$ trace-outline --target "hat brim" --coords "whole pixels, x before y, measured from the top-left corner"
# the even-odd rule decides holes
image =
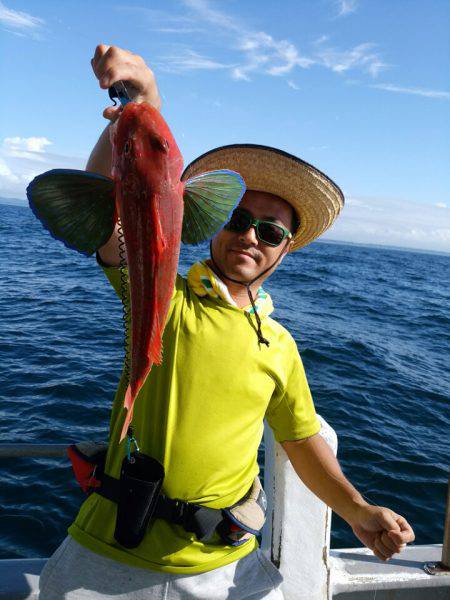
[[[271,147],[252,144],[235,144],[216,148],[202,155],[190,163],[183,172],[182,181],[204,172],[225,168],[238,172],[244,179],[247,189],[270,193],[280,197],[291,205],[299,217],[300,225],[292,240],[291,252],[312,242],[328,229],[335,221],[344,205],[344,196],[341,190],[332,180],[319,170],[308,163],[288,153]]]

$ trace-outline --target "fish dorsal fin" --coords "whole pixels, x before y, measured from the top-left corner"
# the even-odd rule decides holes
[[[54,238],[60,240],[68,247],[88,256],[92,255],[96,250],[107,242],[114,230],[114,224],[115,206],[113,193],[114,187],[113,180],[95,173],[78,170],[64,169],[53,169],[34,178],[27,188],[27,195],[30,207],[35,215]]]
[[[184,198],[184,215],[182,233],[182,242],[186,244],[196,244],[209,239],[222,228],[224,224],[228,221],[232,211],[241,200],[246,188],[243,178],[238,173],[228,170],[217,170],[198,175],[191,178],[185,183]]]

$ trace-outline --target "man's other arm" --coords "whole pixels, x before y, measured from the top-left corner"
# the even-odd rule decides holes
[[[137,102],[148,102],[160,110],[161,102],[155,77],[153,73],[147,66],[141,57],[114,46],[98,45],[91,63],[95,75],[99,81],[100,87],[105,90],[119,80],[126,82],[128,90],[132,99]],[[111,171],[112,147],[111,148],[109,124],[103,132],[92,151],[86,166],[86,170],[110,177]],[[117,224],[114,232],[108,242],[98,250],[101,259],[107,266],[120,266],[118,234]],[[120,108],[109,107],[104,110],[103,116],[113,123],[119,116]]]
[[[346,478],[341,469],[338,461],[327,443],[320,435],[320,433],[304,440],[286,441],[281,443],[295,471],[308,488],[334,511],[347,521],[352,528],[354,533],[362,543],[373,551],[376,556],[382,560],[388,560],[394,554],[400,552],[406,543],[412,542],[415,538],[412,528],[405,519],[388,508],[370,505]]]

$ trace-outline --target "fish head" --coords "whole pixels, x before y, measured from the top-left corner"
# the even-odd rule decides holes
[[[183,164],[182,156],[166,122],[158,110],[149,104],[130,102],[123,109],[119,118],[112,127],[112,144],[113,148],[112,167],[112,176],[118,185],[126,185],[138,181],[142,182],[155,193],[162,193],[167,185],[179,185]]]

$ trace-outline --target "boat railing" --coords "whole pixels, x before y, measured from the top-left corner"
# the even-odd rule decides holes
[[[15,458],[22,457],[26,458],[47,457],[63,457],[67,456],[67,450],[68,444],[52,444],[30,443],[14,444],[0,443],[0,458]]]
[[[450,558],[450,486],[448,495],[444,539],[444,545],[407,546],[400,557],[395,556],[387,563],[379,562],[367,548],[354,548],[330,550],[331,512],[297,477],[281,445],[275,442],[270,428],[266,427],[264,438],[265,446],[264,485],[268,500],[268,513],[262,536],[261,549],[279,568],[283,577],[283,592],[285,600],[343,600],[372,598],[375,591],[377,600],[411,598],[450,598],[450,575],[448,569]],[[35,598],[40,569],[45,561],[37,559],[0,559],[0,596],[11,600]],[[0,447],[0,458],[59,458],[67,456],[67,444],[14,444],[2,443]],[[321,434],[336,454],[337,448],[337,434],[321,416]]]

